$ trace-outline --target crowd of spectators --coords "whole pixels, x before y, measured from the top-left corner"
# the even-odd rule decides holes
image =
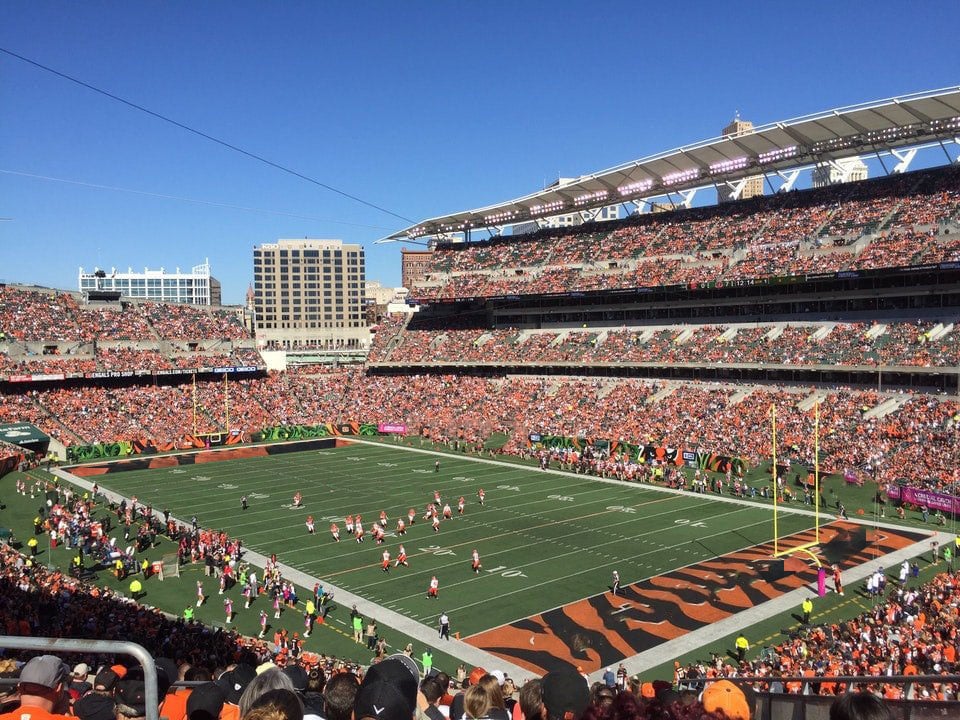
[[[531,364],[537,365],[560,361],[589,365],[618,364],[630,362],[665,364],[707,362],[711,364],[752,363],[799,365],[956,367],[960,362],[960,317],[939,322],[890,321],[879,326],[875,323],[771,323],[744,325],[690,325],[663,327],[523,331],[511,328],[441,328],[421,329],[412,322],[406,330],[391,335],[389,350],[377,339],[372,361],[399,363],[433,363],[472,362]]]
[[[889,699],[902,699],[904,686],[883,681],[884,676],[911,675],[959,675],[957,634],[958,612],[960,605],[960,577],[951,571],[938,573],[930,582],[915,586],[909,581],[901,584],[898,573],[883,581],[887,588],[885,598],[851,620],[825,624],[804,625],[782,643],[764,649],[753,659],[736,664],[725,663],[721,653],[715,653],[713,663],[696,663],[677,667],[675,681],[682,687],[701,688],[706,679],[749,676],[770,678],[760,689],[783,693],[800,693],[803,689],[803,681],[780,682],[776,678],[809,677],[808,689],[812,694],[829,695],[841,694],[848,689],[841,683],[817,679],[826,676],[855,676],[869,678],[860,688]],[[914,692],[917,699],[960,701],[960,684],[953,682],[921,684]]]
[[[739,203],[679,210],[579,228],[553,229],[466,245],[441,245],[434,254],[433,265],[423,285],[412,290],[415,298],[444,299],[656,286],[858,269],[873,269],[947,261],[956,254],[956,237],[939,234],[943,222],[956,218],[960,203],[956,168],[951,167],[856,183],[840,188],[827,188],[755,198]]]
[[[0,342],[89,342],[106,340],[121,341],[155,341],[159,339],[195,341],[207,339],[240,341],[250,339],[250,335],[235,313],[226,309],[196,307],[171,303],[123,302],[122,307],[83,305],[75,293],[0,285]]]
[[[352,369],[321,372],[272,373],[264,377],[231,381],[119,387],[77,387],[32,391],[28,394],[0,396],[0,422],[27,420],[69,444],[145,439],[171,444],[188,434],[229,430],[250,435],[269,426],[350,422],[399,422],[433,440],[463,443],[465,447],[478,448],[495,432],[508,436],[503,453],[527,453],[529,433],[623,441],[637,444],[690,449],[743,458],[751,467],[770,457],[770,406],[777,406],[781,452],[801,463],[813,462],[813,406],[801,412],[797,405],[810,398],[811,390],[628,379],[589,379],[570,377],[489,378],[449,375],[378,376]],[[819,425],[822,471],[839,474],[871,464],[880,483],[902,480],[932,488],[951,488],[960,483],[956,454],[956,429],[960,424],[960,405],[950,399],[908,395],[888,414],[872,417],[866,414],[889,398],[874,391],[833,390],[821,392]]]

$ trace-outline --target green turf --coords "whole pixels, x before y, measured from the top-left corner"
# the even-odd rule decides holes
[[[265,556],[275,552],[283,563],[432,626],[441,608],[425,594],[431,575],[439,577],[442,604],[465,637],[605,590],[613,569],[618,569],[625,584],[770,539],[770,511],[718,502],[712,498],[665,494],[637,485],[601,483],[590,477],[564,477],[517,467],[443,458],[440,473],[433,472],[434,457],[385,447],[358,445],[344,448],[158,470],[119,473],[101,478],[101,484],[186,519],[196,514],[202,526],[225,529]],[[332,519],[342,526],[344,515],[362,513],[366,527],[385,509],[394,528],[395,519],[413,506],[419,518],[404,540],[411,566],[383,573],[379,566],[382,549],[371,541],[334,543],[326,529]],[[421,517],[436,488],[454,507],[460,494],[469,499],[465,515],[442,523],[438,534]],[[780,530],[785,534],[811,526],[811,518],[783,515]],[[475,547],[482,554],[483,570],[478,577],[471,571],[469,557]],[[303,523],[308,514],[318,523],[318,535],[308,536]],[[304,508],[292,508],[291,499],[298,489],[304,496]],[[483,486],[487,494],[486,507],[479,506],[475,493]],[[401,539],[390,536],[385,546],[395,553]],[[251,508],[241,513],[239,497],[246,494]]]
[[[203,526],[224,529],[264,555],[277,554],[283,563],[332,583],[434,628],[441,609],[451,614],[454,630],[466,636],[604,591],[615,568],[626,584],[771,539],[772,525],[769,506],[744,507],[717,501],[711,496],[665,494],[637,484],[604,483],[588,476],[561,476],[536,470],[521,462],[490,464],[461,453],[442,456],[440,473],[433,472],[435,456],[407,451],[403,446],[423,441],[392,439],[383,443],[164,469],[119,473],[98,477],[100,484],[188,520],[195,513]],[[381,550],[369,537],[361,546],[346,537],[337,545],[326,532],[331,519],[342,527],[345,514],[361,512],[367,529],[383,509],[388,512],[391,535],[396,519],[412,506],[419,518],[404,539],[411,567],[380,571]],[[306,648],[368,663],[371,654],[349,639],[346,608],[336,608],[306,643]],[[180,582],[148,580],[146,602],[178,613],[193,600],[195,582],[202,574],[201,566],[187,566]],[[436,488],[456,511],[456,499],[462,494],[468,502],[465,516],[441,523],[441,532],[434,534],[421,517]],[[0,518],[26,540],[37,502],[3,493],[10,507]],[[841,498],[855,517],[857,507],[870,506],[871,490],[828,482],[825,498]],[[196,613],[205,622],[223,624],[222,605],[212,578],[205,582],[210,601]],[[260,605],[245,611],[237,589],[232,591],[237,629],[253,635]],[[812,526],[812,518],[784,513],[779,528],[783,536]],[[287,612],[279,623],[292,631],[303,629],[300,612]],[[380,626],[394,651],[409,640],[392,628]],[[427,600],[424,593],[433,574],[440,579],[440,602]],[[480,551],[484,570],[478,577],[471,572],[469,558],[474,546]],[[438,646],[436,665],[450,669],[457,663]],[[317,520],[317,534],[309,537],[303,523],[309,513]],[[305,496],[302,510],[289,507],[297,489]],[[748,478],[756,486],[769,480],[758,468]],[[53,560],[65,566],[71,555],[56,549]],[[395,557],[399,539],[390,535],[386,544]],[[477,504],[476,490],[486,490],[486,507]],[[175,551],[167,541],[152,556]],[[241,512],[239,496],[248,496],[250,509]],[[106,573],[101,573],[99,583],[116,585]],[[12,487],[13,476],[3,479],[5,487]]]

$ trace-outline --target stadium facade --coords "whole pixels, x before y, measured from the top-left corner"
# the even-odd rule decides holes
[[[152,270],[145,268],[142,273],[129,268],[125,273],[114,268],[108,271],[97,268],[90,272],[79,269],[78,286],[81,293],[88,293],[92,291],[119,292],[121,297],[148,301],[195,305],[220,306],[222,301],[221,283],[211,273],[210,263],[208,259],[203,263],[195,266],[188,272],[181,271],[179,267],[172,273],[163,268]]]

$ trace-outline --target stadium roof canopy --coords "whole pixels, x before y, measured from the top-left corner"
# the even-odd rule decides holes
[[[800,169],[862,155],[892,155],[898,161],[892,172],[904,171],[912,159],[911,148],[947,143],[960,142],[960,86],[846,107],[756,127],[752,132],[738,136],[723,136],[639,159],[516,199],[481,208],[430,218],[377,241],[381,243],[462,233],[468,238],[472,231],[515,225],[563,214],[588,211],[622,202],[640,205],[652,199],[686,193],[697,188],[726,185],[735,190],[739,180],[763,174],[777,189],[790,189]]]

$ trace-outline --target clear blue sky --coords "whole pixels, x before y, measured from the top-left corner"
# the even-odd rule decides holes
[[[560,176],[576,176],[717,134],[736,112],[758,124],[890,96],[960,84],[960,52],[957,48],[960,2],[748,3],[541,2],[486,0],[482,2],[57,2],[9,0],[0,12],[0,46],[416,221],[525,194]],[[0,54],[0,218],[0,268],[0,279],[76,289],[77,267],[187,268],[209,257],[227,302],[240,302],[252,277],[252,247],[281,238],[335,238],[366,244],[368,278],[398,285],[400,245],[373,246],[373,241],[409,223],[271,168],[6,55]],[[15,173],[139,191],[151,195],[94,188]]]

